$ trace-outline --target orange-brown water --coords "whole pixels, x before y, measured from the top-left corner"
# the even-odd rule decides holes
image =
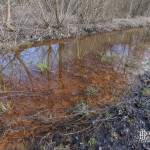
[[[0,117],[1,124],[6,127],[5,132],[1,137],[0,148],[5,146],[12,142],[28,136],[37,136],[41,134],[52,130],[52,123],[61,120],[68,115],[68,110],[74,106],[82,102],[86,103],[90,108],[95,109],[106,106],[118,101],[135,75],[143,72],[149,69],[147,63],[150,57],[149,49],[150,47],[149,42],[145,41],[144,29],[132,29],[134,30],[120,31],[113,32],[111,33],[99,34],[82,38],[57,41],[45,41],[32,43],[21,46],[0,56],[1,61],[0,62],[2,70],[1,77],[1,84],[0,99],[4,104],[10,101],[12,102],[12,109],[2,114]],[[33,119],[32,116],[38,114],[39,118]],[[96,90],[94,92],[86,89]]]

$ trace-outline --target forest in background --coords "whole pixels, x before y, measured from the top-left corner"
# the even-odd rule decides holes
[[[104,24],[102,28],[107,28],[106,24],[107,22],[111,23],[116,18],[122,19],[127,19],[143,17],[150,17],[150,0],[0,0],[0,40],[2,45],[6,44],[13,41],[13,44],[20,43],[21,40],[27,41],[32,38],[36,40],[42,37],[50,38],[71,37],[72,35],[83,34],[83,32],[91,33],[93,31],[97,32],[102,29],[97,29],[99,25]],[[138,22],[139,24],[143,21],[139,20]],[[135,20],[132,20],[133,24]],[[108,27],[111,25],[109,23]]]

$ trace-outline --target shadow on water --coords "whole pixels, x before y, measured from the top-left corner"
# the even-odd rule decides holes
[[[107,104],[110,104],[118,100],[124,92],[127,84],[131,82],[135,75],[142,73],[145,71],[150,70],[150,43],[143,40],[144,34],[143,29],[132,29],[134,30],[118,31],[110,33],[100,34],[89,36],[79,39],[64,40],[64,42],[57,41],[51,44],[51,41],[44,41],[33,45],[34,47],[27,45],[21,47],[25,48],[18,47],[19,50],[14,50],[4,54],[0,53],[1,77],[1,82],[0,100],[5,101],[14,100],[14,109],[11,115],[7,116],[8,121],[12,115],[14,120],[19,116],[26,116],[42,110],[49,110],[50,116],[52,117],[61,117],[67,115],[65,110],[83,101],[91,107],[102,107]]]

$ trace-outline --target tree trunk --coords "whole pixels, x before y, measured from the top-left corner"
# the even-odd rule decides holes
[[[55,16],[57,27],[60,27],[61,25],[59,18],[58,12],[59,14],[58,9],[58,1],[56,0],[54,0],[54,10]]]
[[[7,12],[6,21],[9,26],[10,24],[10,0],[7,0]]]
[[[11,25],[11,9],[10,11],[11,7],[10,0],[7,0],[7,2],[6,7],[7,9],[6,12],[7,10],[6,15],[6,26],[9,30],[13,31],[14,30],[12,26]]]
[[[133,1],[135,0],[131,0],[130,8],[127,18],[130,18],[132,15]]]

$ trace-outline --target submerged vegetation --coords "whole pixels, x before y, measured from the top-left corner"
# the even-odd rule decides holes
[[[88,86],[85,91],[85,95],[88,96],[97,96],[99,92],[99,90],[96,86],[90,85],[92,86]]]
[[[10,100],[10,102],[5,102],[7,103],[1,102],[0,103],[0,114],[7,112],[10,112],[13,108],[13,104]]]
[[[45,72],[49,70],[49,66],[45,63],[39,63],[38,65],[37,63],[37,67],[41,72]]]
[[[89,107],[87,103],[82,100],[80,101],[82,102],[80,102],[71,109],[73,111],[70,111],[71,113],[81,115],[89,115]]]

